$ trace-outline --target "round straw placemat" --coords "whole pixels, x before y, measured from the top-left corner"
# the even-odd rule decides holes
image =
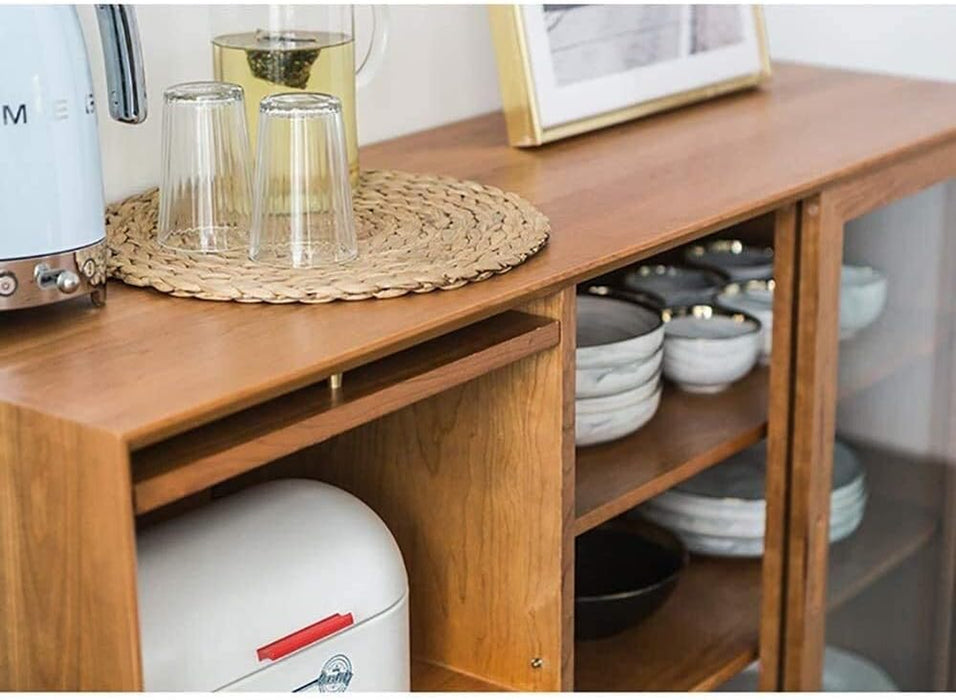
[[[547,241],[550,228],[547,218],[523,198],[485,185],[443,177],[391,171],[365,171],[353,195],[359,254],[354,261],[308,269],[277,268],[249,261],[245,251],[210,254],[184,253],[162,247],[157,243],[158,193],[156,188],[107,207],[107,240],[111,251],[109,275],[133,286],[150,287],[175,296],[215,300],[279,303],[321,303],[337,300],[357,300],[452,289],[506,272],[540,250]]]

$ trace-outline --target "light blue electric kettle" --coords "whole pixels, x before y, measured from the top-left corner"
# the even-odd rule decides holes
[[[38,6],[0,5],[0,310],[30,307],[89,294],[96,305],[105,302],[106,257],[103,189],[95,104],[88,58],[76,10],[69,6]],[[100,5],[95,6],[104,51],[110,115],[121,122],[138,123],[145,119],[146,107],[142,60],[134,11],[130,6]]]

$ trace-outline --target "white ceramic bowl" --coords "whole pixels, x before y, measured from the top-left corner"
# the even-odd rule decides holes
[[[665,312],[665,332],[663,374],[685,391],[696,393],[717,393],[745,376],[753,368],[761,348],[761,325],[758,319],[743,313],[722,311],[709,306],[699,305],[693,307]]]
[[[578,370],[612,368],[645,361],[652,357],[661,347],[663,339],[663,323],[659,312],[632,301],[589,294],[577,295],[577,337],[576,366]]]
[[[773,249],[747,246],[738,240],[716,240],[705,244],[693,245],[685,248],[684,256],[688,264],[717,271],[734,281],[739,281],[771,278],[773,271]]]
[[[774,280],[751,280],[744,282],[734,282],[726,286],[716,298],[717,305],[724,308],[749,314],[761,321],[761,348],[758,360],[762,365],[769,365],[772,350],[773,293]]]
[[[651,419],[659,407],[661,395],[661,384],[658,378],[651,383],[651,393],[643,399],[622,405],[615,405],[609,401],[612,406],[611,410],[598,410],[593,403],[581,410],[581,401],[576,401],[575,436],[575,445],[580,446],[594,445],[619,439],[636,431]],[[583,401],[602,401],[617,397],[604,397],[600,399],[591,399]]]
[[[884,275],[871,267],[842,265],[841,280],[839,319],[840,340],[844,340],[852,337],[877,319],[885,307],[887,296],[887,281]]]
[[[575,392],[576,398],[581,399],[608,396],[622,393],[646,383],[660,371],[663,360],[663,347],[659,347],[655,353],[645,360],[608,367],[598,367],[576,370],[576,387]]]
[[[655,373],[643,384],[620,393],[590,398],[577,398],[575,404],[577,414],[585,414],[608,413],[635,405],[649,398],[657,389],[660,383],[660,373]]]

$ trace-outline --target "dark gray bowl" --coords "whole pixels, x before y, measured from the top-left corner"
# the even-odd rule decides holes
[[[575,588],[575,638],[583,640],[611,636],[642,621],[662,605],[676,587],[679,576],[689,559],[686,550],[678,537],[665,529],[643,521],[633,521],[624,525],[598,529],[582,534],[576,539]]]
[[[621,283],[626,291],[638,295],[640,301],[661,308],[692,305],[711,302],[713,298],[729,281],[725,275],[714,270],[666,265],[642,265],[629,269],[623,276]]]

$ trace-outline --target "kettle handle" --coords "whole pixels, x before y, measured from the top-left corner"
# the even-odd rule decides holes
[[[110,116],[119,121],[133,124],[142,122],[146,118],[147,108],[143,61],[137,22],[134,7],[126,5],[96,5],[95,9],[102,43],[108,90]]]

